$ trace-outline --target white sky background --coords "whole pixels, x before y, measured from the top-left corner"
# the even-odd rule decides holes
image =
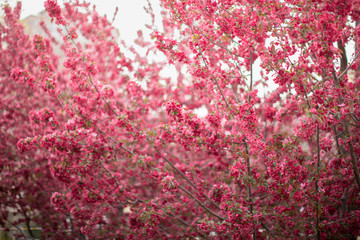
[[[125,40],[127,46],[134,45],[133,41],[137,38],[137,30],[143,30],[145,40],[150,40],[150,32],[145,26],[145,24],[151,24],[151,16],[145,12],[144,7],[148,6],[147,0],[87,0],[90,4],[95,4],[97,10],[100,15],[106,15],[110,21],[112,20],[116,7],[120,8],[113,24],[120,32],[120,40]],[[30,15],[35,15],[44,10],[44,4],[45,0],[22,0],[22,11],[21,18],[24,18]],[[160,32],[163,32],[161,16],[160,0],[149,0],[152,6],[155,16],[155,24]],[[270,86],[266,90],[260,86],[256,87],[259,91],[259,97],[263,97],[266,92],[272,91],[278,86],[272,82],[274,81],[269,81]],[[169,65],[162,71],[166,76],[170,76],[175,79],[177,75],[175,68]],[[254,80],[257,80],[261,78],[260,73],[259,61],[257,60],[254,65]],[[346,48],[349,62],[351,61],[354,52],[354,48],[353,44],[347,44]],[[0,3],[8,3],[12,6],[16,5],[17,0],[0,0]],[[58,2],[61,6],[65,0],[58,0]],[[270,73],[270,80],[272,77]]]
[[[98,13],[103,16],[106,15],[108,20],[112,21],[117,6],[118,8],[118,12],[112,25],[119,30],[120,34],[118,41],[124,40],[128,47],[133,46],[140,54],[145,55],[146,50],[134,44],[134,41],[138,36],[137,32],[142,29],[143,33],[144,41],[151,41],[150,35],[152,31],[145,27],[146,24],[150,25],[152,21],[151,16],[145,11],[144,7],[148,8],[148,4],[147,0],[85,0],[92,5],[95,5]],[[44,4],[45,0],[20,0],[22,3],[22,10],[20,18],[23,19],[31,15],[36,15],[45,9]],[[160,0],[149,0],[155,16],[155,27],[161,32],[163,31],[161,15]],[[177,73],[174,67],[170,64],[161,71],[162,75],[176,79]],[[16,4],[17,0],[0,0],[0,5],[3,3],[9,3],[13,8]],[[166,60],[165,56],[160,52],[155,56],[151,56],[161,61]],[[129,50],[122,49],[123,53],[128,57],[133,55]],[[57,0],[60,6],[63,6],[63,3],[67,0]]]
[[[137,31],[141,29],[146,32],[145,24],[151,24],[151,17],[144,11],[144,6],[148,6],[147,0],[88,0],[86,1],[92,4],[96,4],[96,8],[100,15],[106,15],[110,21],[112,20],[116,7],[120,8],[113,24],[120,32],[120,39],[125,41],[130,46],[137,36]],[[35,15],[45,9],[44,4],[45,0],[22,0],[22,9],[21,18],[24,18],[30,15]],[[162,30],[162,26],[159,0],[149,0],[155,13],[155,23],[160,31]],[[0,3],[8,2],[12,6],[16,5],[17,0],[0,0]],[[57,0],[60,5],[65,1],[62,0]]]
[[[96,5],[97,12],[101,15],[106,15],[109,21],[112,20],[117,6],[118,10],[113,26],[119,30],[120,34],[120,40],[124,40],[128,46],[134,46],[141,54],[146,52],[144,49],[138,49],[134,42],[134,40],[138,37],[137,33],[139,29],[143,31],[144,40],[151,41],[150,35],[151,31],[145,27],[145,24],[151,24],[151,16],[145,11],[144,7],[148,7],[148,3],[147,0],[86,0],[86,2]],[[22,3],[22,10],[20,18],[23,19],[31,15],[36,15],[45,9],[44,4],[45,0],[20,0]],[[163,31],[161,15],[160,0],[149,0],[155,16],[155,25],[160,32]],[[160,74],[166,77],[170,77],[174,82],[178,74],[173,65],[169,65],[162,69]],[[205,117],[207,113],[207,109],[201,108],[194,111],[196,113],[201,117]],[[3,3],[9,3],[13,8],[18,0],[0,0],[0,5]],[[162,61],[165,60],[165,55],[161,54],[153,57],[158,58]],[[57,0],[61,7],[66,0]],[[123,49],[125,54],[132,54],[124,49]]]

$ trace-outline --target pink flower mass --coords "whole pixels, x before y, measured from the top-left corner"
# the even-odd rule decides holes
[[[153,22],[147,26],[151,33],[147,36],[140,31],[132,47],[117,38],[110,19],[97,13],[96,8],[85,2],[65,1],[63,9],[55,0],[45,0],[44,6],[50,18],[49,22],[42,23],[43,34],[29,35],[20,21],[21,2],[13,8],[2,3],[3,18],[0,25],[0,227],[18,239],[297,239],[356,239],[360,234],[360,23],[360,0],[293,1],[289,0],[161,0],[163,31],[156,28],[150,0],[146,9]],[[162,70],[169,66],[177,70],[175,76],[168,76]],[[46,28],[51,24],[59,28],[60,38]]]

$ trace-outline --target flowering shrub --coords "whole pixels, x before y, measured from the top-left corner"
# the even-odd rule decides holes
[[[360,0],[296,1],[162,0],[164,33],[153,30],[152,42],[145,42],[141,31],[136,43],[148,50],[145,57],[130,47],[134,57],[127,57],[122,51],[127,47],[116,42],[111,24],[86,3],[70,2],[62,10],[55,0],[47,0],[44,5],[49,15],[62,30],[62,43],[49,35],[28,37],[19,21],[21,3],[13,9],[4,5],[5,18],[0,27],[0,85],[1,159],[0,225],[10,229],[24,223],[32,237],[31,224],[41,226],[45,239],[225,239],[353,239],[360,234],[360,160],[359,50],[360,38]],[[179,74],[175,82],[159,74],[167,64],[173,65]],[[166,55],[166,61],[149,61],[148,53]],[[52,49],[59,43],[64,55],[56,55]],[[207,112],[205,117],[198,114],[200,108]],[[86,43],[79,41],[78,36],[86,37]]]

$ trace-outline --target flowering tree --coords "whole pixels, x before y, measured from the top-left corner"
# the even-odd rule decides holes
[[[20,4],[14,9],[4,6],[5,16],[1,29],[1,86],[1,153],[1,225],[16,226],[23,221],[29,229],[32,222],[42,227],[45,238],[136,239],[270,239],[335,239],[356,238],[360,233],[360,178],[359,174],[360,136],[359,74],[360,0],[313,1],[213,0],[162,0],[164,33],[158,32],[152,24],[152,42],[145,42],[141,32],[136,43],[147,50],[145,57],[130,47],[133,57],[124,55],[125,46],[114,41],[112,24],[85,3],[69,2],[62,10],[55,0],[47,0],[44,5],[49,15],[62,31],[63,40],[55,39],[50,35],[28,37],[19,22]],[[178,76],[175,82],[160,72],[167,64],[175,66]],[[149,60],[151,54],[164,54],[167,62]],[[57,56],[51,48],[60,43],[64,56]],[[199,108],[208,113],[204,118],[195,113]],[[19,218],[15,221],[9,220],[10,210]],[[87,39],[87,44],[77,40],[80,35]],[[149,4],[148,12],[154,17]]]

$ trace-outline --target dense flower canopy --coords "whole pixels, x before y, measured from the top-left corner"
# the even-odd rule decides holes
[[[360,0],[295,1],[289,0],[162,0],[164,32],[160,32],[154,25],[147,25],[152,32],[149,43],[140,31],[134,48],[117,41],[111,23],[87,3],[76,1],[67,2],[61,10],[56,0],[46,0],[44,6],[52,20],[49,24],[57,24],[64,39],[56,39],[42,22],[44,35],[28,36],[19,20],[21,3],[14,8],[4,4],[4,18],[0,26],[0,181],[0,225],[8,230],[15,229],[18,236],[34,236],[31,226],[40,226],[43,239],[329,239],[353,239],[360,235],[360,130],[360,68],[359,52],[360,36]],[[170,65],[176,69],[177,77],[164,76],[162,70]],[[150,2],[146,11],[154,18]],[[56,46],[62,49],[60,56],[53,50]],[[138,48],[145,48],[147,54],[140,54]],[[166,56],[157,59],[149,56]]]

